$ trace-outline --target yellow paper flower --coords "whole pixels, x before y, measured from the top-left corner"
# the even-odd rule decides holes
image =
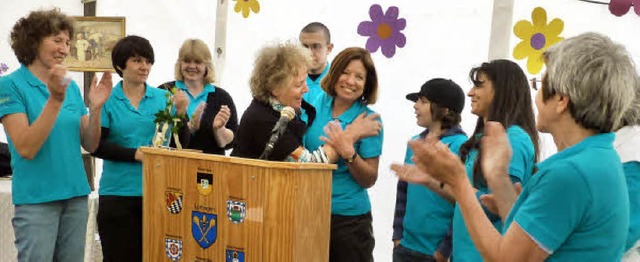
[[[234,7],[234,11],[238,14],[241,10],[244,18],[246,18],[249,16],[250,12],[251,11],[257,14],[260,10],[260,5],[258,1],[256,0],[233,0],[237,2],[236,3]]]
[[[548,25],[546,11],[540,7],[536,7],[532,13],[532,22],[525,20],[521,20],[516,23],[513,29],[515,35],[523,40],[516,45],[513,51],[513,55],[515,59],[520,60],[527,58],[527,69],[530,74],[538,74],[542,68],[543,62],[542,53],[551,46],[564,39],[559,36],[563,29],[564,23],[561,19],[555,18]]]

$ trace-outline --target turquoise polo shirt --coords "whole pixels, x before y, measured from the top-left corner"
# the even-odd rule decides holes
[[[630,223],[629,230],[627,236],[627,240],[625,246],[625,251],[631,249],[636,242],[640,240],[640,162],[636,161],[632,161],[623,163],[623,168],[627,184],[630,208]]]
[[[532,174],[535,163],[535,151],[533,143],[528,134],[520,127],[516,125],[512,125],[507,129],[507,133],[512,151],[512,157],[509,167],[509,174],[513,182],[521,182],[523,186],[527,184]],[[465,224],[460,208],[457,204],[454,211],[453,224],[453,237],[452,241],[453,247],[453,258],[455,262],[464,261],[484,261],[473,243]],[[471,150],[465,162],[466,170],[469,179],[473,184],[473,168],[478,152],[477,150]],[[495,228],[502,233],[502,221],[498,215],[492,214],[485,210],[485,212],[492,222]],[[477,196],[492,193],[486,185],[478,188]]]
[[[193,96],[189,91],[183,81],[174,81],[177,88],[187,93],[190,102],[187,109],[187,114],[190,118],[192,116],[196,109],[201,103],[207,103],[208,94],[215,92],[215,87],[211,84],[206,84],[201,92],[197,96]]]
[[[580,142],[553,155],[538,165],[539,170],[524,188],[505,221],[505,232],[514,220],[543,250],[550,254],[547,261],[620,261],[623,253],[629,225],[629,205],[627,188],[621,161],[613,147],[614,133],[605,133],[588,137]]]
[[[454,210],[454,205],[441,197],[437,194],[423,186],[418,184],[408,183],[407,192],[406,211],[403,223],[403,237],[401,240],[401,245],[409,249],[428,255],[433,255],[442,241],[445,237],[450,229]],[[456,134],[451,136],[441,137],[441,142],[447,145],[452,152],[458,155],[460,146],[468,139],[465,134]],[[414,164],[411,158],[414,152],[407,146],[405,161],[408,164]],[[412,138],[418,139],[419,135]]]
[[[127,148],[137,148],[151,145],[156,126],[154,122],[156,113],[166,107],[168,91],[147,85],[144,96],[136,109],[131,105],[129,99],[125,96],[121,81],[114,87],[111,95],[102,108],[101,121],[102,127],[109,128],[108,142]],[[120,161],[104,160],[102,177],[100,182],[99,195],[142,196],[142,163],[135,161],[130,162]],[[169,138],[169,131],[166,138]]]
[[[69,199],[75,197],[87,195],[91,192],[82,161],[80,136],[81,118],[88,113],[78,86],[75,81],[71,81],[67,88],[64,101],[51,131],[38,152],[32,160],[25,159],[19,155],[12,140],[8,136],[8,143],[11,156],[11,166],[13,170],[12,187],[12,200],[15,205],[44,203],[53,201]],[[22,65],[19,69],[10,74],[0,78],[0,117],[18,113],[26,114],[29,124],[33,124],[40,114],[49,97],[49,92],[46,85],[30,72],[26,66]]]
[[[330,63],[328,61],[327,64],[325,68],[318,78],[315,79],[317,80],[313,80],[308,76],[307,75],[306,82],[309,90],[307,93],[303,94],[303,99],[312,104],[313,104],[314,100],[320,96],[320,94],[324,94],[325,93],[320,84],[321,81],[325,76],[328,72],[330,67]]]
[[[371,206],[368,194],[367,189],[359,185],[350,173],[344,160],[340,159],[337,163],[337,169],[333,171],[332,184],[332,214],[351,216],[361,215],[370,212]],[[371,114],[375,112],[368,108],[364,103],[357,101],[346,111],[336,118],[332,118],[332,111],[333,97],[323,93],[315,101],[316,117],[304,136],[303,141],[306,148],[311,151],[315,150],[325,143],[318,138],[325,135],[323,129],[326,124],[333,120],[339,120],[343,129],[354,121],[357,116],[364,112]],[[383,134],[382,130],[378,135],[362,139],[354,144],[354,148],[361,158],[372,158],[380,156],[382,152]]]

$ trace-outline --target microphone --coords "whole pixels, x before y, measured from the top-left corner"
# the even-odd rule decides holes
[[[279,139],[286,129],[289,121],[294,118],[296,114],[294,108],[287,106],[280,111],[280,118],[275,125],[271,132],[271,136],[265,147],[263,152],[259,158],[266,160],[270,154],[273,149],[275,144]]]

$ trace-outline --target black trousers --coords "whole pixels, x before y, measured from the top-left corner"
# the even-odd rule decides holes
[[[436,261],[433,256],[424,254],[417,251],[411,250],[401,245],[397,245],[393,250],[393,262],[434,262]]]
[[[350,216],[332,215],[331,220],[330,253],[330,262],[369,262],[373,261],[373,257],[372,253],[375,245],[375,241],[372,228],[372,217],[370,212],[366,214],[357,216]]]
[[[108,262],[115,261],[119,262],[124,261],[138,262],[142,260],[142,197],[108,196],[99,196],[99,208],[97,217],[98,227],[101,243],[103,256],[103,260]]]

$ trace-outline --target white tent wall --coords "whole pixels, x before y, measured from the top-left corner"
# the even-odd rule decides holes
[[[300,29],[309,22],[320,21],[330,28],[335,47],[329,59],[348,46],[364,46],[367,39],[357,34],[358,24],[362,21],[370,21],[369,8],[372,4],[379,4],[385,12],[389,6],[399,6],[399,17],[406,19],[407,25],[403,32],[407,38],[406,47],[396,49],[396,55],[387,59],[379,50],[372,55],[378,72],[380,89],[379,100],[372,108],[381,113],[385,128],[385,138],[377,183],[369,191],[373,208],[373,221],[376,244],[374,255],[377,261],[390,261],[392,250],[391,238],[395,199],[396,178],[388,168],[391,163],[403,161],[407,139],[421,131],[416,125],[412,105],[404,96],[410,92],[415,92],[427,80],[434,77],[451,78],[468,91],[471,85],[468,79],[468,71],[488,59],[493,1],[462,0],[454,1],[410,1],[406,0],[354,1],[311,1],[259,0],[261,6],[259,14],[253,13],[246,19],[233,11],[234,1],[228,0],[226,51],[226,62],[223,69],[217,71],[219,85],[231,94],[241,115],[251,100],[248,83],[256,53],[263,45],[277,41],[296,40]],[[173,68],[179,47],[186,38],[202,38],[214,52],[216,20],[216,2],[212,0],[177,1],[173,0],[97,0],[97,16],[126,16],[126,34],[136,34],[149,39],[155,50],[156,60],[148,81],[153,86],[173,79]],[[564,29],[561,35],[566,38],[587,31],[600,32],[623,44],[631,53],[636,63],[640,63],[640,18],[631,12],[623,17],[614,17],[605,5],[587,3],[576,0],[546,0],[528,1],[518,0],[514,2],[513,21],[530,20],[533,7],[546,8],[548,20],[559,18],[564,21]],[[12,71],[20,67],[8,43],[9,33],[16,20],[34,9],[56,5],[69,15],[83,15],[81,0],[46,1],[42,0],[18,1],[12,0],[3,5],[0,21],[0,62],[6,63]],[[471,134],[476,120],[467,103],[463,112],[463,129]],[[543,158],[555,152],[555,147],[550,137],[546,134],[543,138]],[[512,34],[509,46],[513,47],[521,40]],[[82,73],[73,73],[74,79],[82,84]],[[526,70],[526,59],[517,62]]]

